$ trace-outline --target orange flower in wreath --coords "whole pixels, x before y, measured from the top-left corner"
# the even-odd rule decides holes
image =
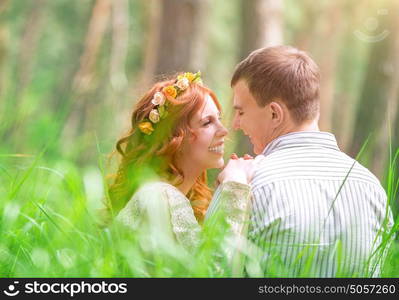
[[[177,94],[177,91],[174,86],[166,86],[168,87],[164,87],[162,91],[163,91],[164,94],[173,98],[176,98]]]

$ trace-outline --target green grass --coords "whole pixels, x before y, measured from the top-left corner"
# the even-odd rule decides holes
[[[97,226],[96,212],[103,196],[103,169],[101,164],[96,168],[80,168],[70,162],[61,160],[48,166],[44,152],[35,157],[4,155],[0,156],[0,237],[0,277],[224,277],[237,276],[230,266],[224,253],[225,245],[222,230],[206,230],[204,234],[205,240],[198,253],[194,256],[184,252],[179,246],[164,239],[161,232],[156,233],[152,239],[116,225],[103,229]],[[394,229],[384,236],[374,256],[377,259],[383,259],[383,253],[388,252],[382,272],[382,277],[399,277],[399,244],[397,240],[391,245],[387,242],[399,231],[399,223],[397,218]],[[263,276],[278,277],[290,274],[284,268],[277,254],[271,254],[272,259],[268,261],[268,274],[263,274],[256,261],[256,256],[250,252],[247,259],[247,267],[250,276]],[[391,206],[398,195],[399,180],[395,168],[399,154],[399,149],[392,155],[385,186]],[[300,277],[311,277],[312,249],[307,249],[309,253],[299,253],[298,260],[307,255]],[[338,262],[341,258],[339,242],[337,246]],[[338,276],[345,276],[348,274],[338,272]],[[365,273],[358,276],[369,276]]]

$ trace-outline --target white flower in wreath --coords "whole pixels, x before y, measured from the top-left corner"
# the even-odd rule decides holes
[[[161,92],[156,92],[154,95],[153,99],[151,100],[152,104],[156,105],[160,105],[160,106],[164,105],[166,99],[165,95]]]
[[[152,109],[149,115],[149,118],[151,122],[156,123],[160,121],[160,117],[159,113],[157,109]]]
[[[182,77],[184,78],[179,79],[176,84],[176,85],[179,89],[184,91],[185,90],[188,88],[190,82],[189,81],[186,77]]]

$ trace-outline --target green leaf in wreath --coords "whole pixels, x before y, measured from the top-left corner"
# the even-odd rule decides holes
[[[166,117],[165,113],[166,113],[165,107],[163,106],[159,106],[158,109],[159,114],[161,119],[165,118]]]

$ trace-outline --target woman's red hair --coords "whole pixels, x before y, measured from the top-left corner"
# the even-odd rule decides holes
[[[135,192],[145,181],[157,178],[167,181],[175,186],[183,181],[184,175],[177,165],[177,157],[183,142],[193,134],[189,124],[195,113],[199,111],[204,104],[206,95],[210,95],[220,111],[221,107],[214,93],[206,87],[197,83],[193,83],[180,95],[176,99],[168,100],[168,117],[153,125],[155,130],[151,135],[145,135],[138,129],[138,125],[144,118],[148,118],[150,112],[154,107],[151,101],[155,93],[161,91],[164,87],[174,84],[174,80],[167,80],[156,83],[137,103],[132,113],[131,120],[131,126],[126,134],[117,141],[116,150],[120,158],[117,173],[110,176],[113,182],[108,185],[109,202],[107,207],[114,215],[123,208]],[[207,183],[206,170],[198,177],[194,185],[188,194],[195,215],[198,221],[202,222],[212,195]]]

